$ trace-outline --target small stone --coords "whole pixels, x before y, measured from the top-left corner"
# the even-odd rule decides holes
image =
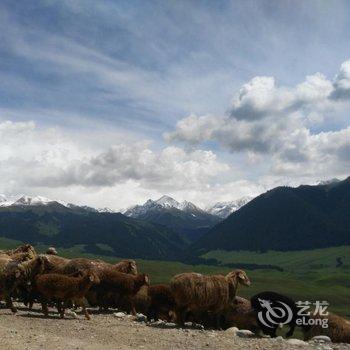
[[[225,332],[225,333],[234,335],[235,337],[236,335],[236,334],[239,329],[236,327],[232,327],[228,328]]]
[[[277,337],[273,339],[276,341],[284,341],[284,338],[281,336],[277,336]]]
[[[331,341],[330,337],[323,335],[318,335],[320,336],[316,336],[312,338],[312,341],[319,343],[330,342],[331,342]]]
[[[176,324],[171,322],[166,322],[165,324],[164,322],[164,327],[167,328],[175,328],[176,326]]]
[[[192,326],[193,329],[202,330],[204,330],[204,326],[200,324],[196,323],[193,323]]]
[[[254,333],[249,330],[238,330],[236,333],[236,335],[240,337],[245,338],[253,337],[254,335]]]
[[[293,339],[295,338],[287,340],[287,342],[291,345],[299,346],[303,346],[307,344],[305,341],[298,339]]]
[[[141,322],[146,322],[147,320],[147,316],[143,315],[145,314],[139,313],[136,315],[136,321]]]
[[[73,311],[71,310],[67,310],[66,315],[69,316],[74,317],[72,318],[77,319],[78,318],[77,314]]]
[[[113,314],[115,317],[119,318],[123,318],[127,315],[123,312],[117,312]]]

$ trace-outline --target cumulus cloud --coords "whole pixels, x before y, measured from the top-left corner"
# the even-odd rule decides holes
[[[322,176],[333,171],[337,174],[346,174],[349,164],[349,157],[346,152],[350,149],[349,127],[338,130],[325,130],[321,132],[314,132],[315,126],[322,124],[328,115],[336,115],[337,110],[346,108],[346,100],[350,95],[350,60],[342,64],[339,72],[332,82],[319,72],[306,77],[305,81],[293,87],[278,87],[273,77],[256,77],[244,84],[234,96],[228,115],[217,116],[211,115],[198,116],[192,115],[179,121],[174,131],[164,135],[167,141],[179,141],[194,145],[212,141],[219,143],[223,148],[233,153],[245,153],[249,159],[260,159],[266,162],[266,157],[259,158],[259,154],[269,156],[272,172],[277,175],[290,173],[304,175]]]
[[[349,99],[350,97],[350,60],[349,60],[341,64],[340,70],[335,79],[334,84],[334,90],[332,94],[332,97],[336,99]]]
[[[307,76],[305,81],[294,88],[277,87],[273,77],[255,77],[247,83],[242,86],[238,93],[234,96],[232,106],[230,110],[230,115],[237,120],[255,120],[260,119],[274,115],[282,115],[302,108],[306,108],[313,104],[313,109],[315,104],[324,102],[332,91],[332,83],[326,79],[324,75],[318,73],[314,75]]]
[[[67,188],[77,186],[88,188],[111,187],[132,181],[145,189],[171,191],[182,189],[200,189],[206,186],[213,178],[229,169],[228,165],[219,161],[213,152],[201,150],[186,151],[178,147],[169,146],[158,151],[152,150],[149,142],[143,142],[113,145],[105,151],[94,153],[68,138],[64,138],[57,129],[39,129],[33,122],[25,123],[2,122],[0,126],[0,176],[3,180],[1,185],[12,184],[13,188],[24,188],[28,187],[43,188]]]

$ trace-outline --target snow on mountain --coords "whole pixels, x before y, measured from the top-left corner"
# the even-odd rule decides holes
[[[166,195],[162,196],[162,197],[155,201],[156,204],[166,208],[175,208],[180,209],[181,204],[174,199]]]
[[[19,197],[20,196],[8,196],[1,194],[0,195],[0,207],[5,207],[13,205],[13,203],[17,201]]]
[[[116,212],[109,208],[102,208],[96,209],[91,207],[85,206],[81,206],[59,200],[54,200],[41,196],[33,196],[33,197],[25,195],[16,196],[8,197],[0,193],[0,207],[19,206],[47,206],[53,204],[58,203],[66,207],[71,209],[78,208],[88,211],[95,212],[107,212],[112,213]]]
[[[207,210],[210,214],[218,216],[222,218],[226,218],[227,217],[232,213],[236,211],[249,202],[254,198],[252,197],[243,197],[233,201],[221,202],[219,202],[214,205],[213,206],[208,208]]]
[[[24,195],[25,196],[22,196],[11,205],[18,206],[33,206],[48,205],[56,201],[49,199],[45,197],[39,196],[32,197]]]
[[[117,212],[107,207],[103,207],[105,208],[99,208],[96,210],[100,213],[115,213]]]
[[[128,216],[133,217],[139,217],[152,210],[158,210],[162,208],[169,209],[174,208],[182,211],[189,212],[204,212],[192,203],[187,201],[179,202],[169,196],[165,195],[155,201],[150,199],[146,201],[143,205],[136,205],[124,211],[123,213]]]

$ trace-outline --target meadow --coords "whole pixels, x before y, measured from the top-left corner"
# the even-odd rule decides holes
[[[350,246],[303,251],[283,252],[272,251],[261,253],[242,251],[233,252],[215,251],[207,253],[203,257],[209,259],[216,259],[223,264],[238,264],[274,265],[284,270],[278,271],[274,269],[245,269],[252,282],[251,288],[241,288],[238,293],[241,297],[249,297],[261,291],[272,290],[292,297],[297,300],[308,301],[328,301],[330,305],[329,310],[345,316],[350,316]],[[190,265],[179,262],[136,259],[140,271],[149,273],[152,283],[159,283],[168,282],[172,276],[182,272],[188,272],[192,271],[207,274],[214,274],[219,273],[224,274],[233,269],[227,266],[199,265]],[[58,249],[60,255],[70,258],[76,257],[99,258],[111,262],[116,262],[122,259],[118,257],[88,255],[84,250],[83,245],[65,249]],[[0,238],[0,249],[9,249],[22,244],[22,242]],[[44,252],[48,246],[36,246],[37,251]]]

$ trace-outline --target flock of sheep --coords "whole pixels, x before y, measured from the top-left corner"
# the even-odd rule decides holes
[[[101,260],[94,260],[83,258],[69,259],[58,256],[56,250],[51,248],[44,254],[38,255],[32,245],[23,245],[14,250],[0,251],[0,299],[5,301],[7,307],[16,312],[13,300],[22,302],[31,309],[35,302],[41,303],[43,313],[47,316],[49,311],[48,306],[55,306],[63,319],[66,308],[81,307],[86,318],[91,319],[86,306],[97,307],[101,309],[116,308],[136,315],[136,312],[144,313],[149,319],[160,319],[177,322],[180,326],[189,321],[199,323],[207,327],[225,329],[236,326],[241,329],[248,329],[256,333],[262,332],[275,337],[278,325],[270,331],[260,323],[253,301],[259,299],[258,295],[249,300],[236,296],[238,286],[250,286],[250,280],[243,270],[235,270],[224,276],[220,275],[208,276],[195,273],[183,273],[172,278],[169,284],[151,285],[148,275],[138,273],[136,262],[132,260],[124,260],[116,264],[110,264]],[[330,313],[328,317],[329,325],[327,329],[315,325],[302,328],[306,340],[316,335],[327,335],[335,342],[350,343],[350,321]],[[295,325],[295,318],[289,325],[291,329],[287,334],[292,336]],[[282,296],[291,305],[295,303],[286,297]]]

